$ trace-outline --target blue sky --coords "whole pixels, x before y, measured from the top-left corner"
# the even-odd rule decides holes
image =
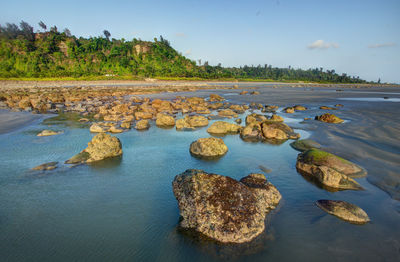
[[[269,64],[280,67],[310,68],[321,67],[375,81],[380,78],[385,82],[400,82],[400,0],[394,0],[350,0],[344,1],[284,0],[210,1],[206,0],[164,1],[157,0],[135,1],[114,0],[110,1],[99,0],[93,1],[16,0],[4,2],[0,11],[0,23],[26,21],[38,29],[37,23],[42,19],[48,26],[55,25],[60,29],[69,28],[72,33],[79,36],[99,36],[105,28],[109,30],[114,38],[151,40],[161,34],[170,41],[172,46],[190,59],[206,61],[214,65],[220,63],[225,66]]]

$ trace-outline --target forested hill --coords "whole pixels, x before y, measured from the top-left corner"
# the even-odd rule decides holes
[[[27,23],[22,21],[19,25],[8,23],[0,26],[0,77],[5,78],[86,77],[129,77],[133,78],[156,77],[183,77],[190,78],[219,79],[233,78],[238,79],[265,79],[281,81],[302,81],[352,83],[365,83],[366,81],[345,74],[339,75],[333,70],[324,70],[320,68],[306,70],[289,68],[278,68],[267,65],[235,67],[210,66],[207,62],[197,64],[176,51],[167,40],[161,36],[153,41],[144,41],[134,38],[131,42],[124,39],[113,39],[108,31],[104,30],[104,36],[86,38],[73,36],[67,28],[60,32],[55,25],[49,29],[43,22],[39,22],[40,30],[35,32],[33,27]]]

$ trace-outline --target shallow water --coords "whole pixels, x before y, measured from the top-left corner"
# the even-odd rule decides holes
[[[400,254],[400,216],[398,202],[363,178],[356,180],[364,187],[365,191],[351,191],[329,192],[309,182],[295,171],[297,152],[289,146],[290,141],[278,146],[264,143],[247,143],[242,141],[238,135],[230,135],[223,138],[229,149],[228,154],[216,161],[206,161],[193,158],[188,151],[190,143],[200,137],[209,137],[205,127],[192,132],[179,132],[174,129],[159,129],[153,124],[149,131],[141,132],[134,130],[117,135],[123,144],[123,158],[107,160],[96,164],[72,167],[62,164],[65,160],[82,150],[93,136],[86,128],[79,128],[69,125],[48,126],[43,124],[34,124],[11,133],[0,135],[0,254],[3,261],[214,261],[222,260],[255,261],[279,260],[284,261],[396,261]],[[278,208],[267,219],[267,231],[251,243],[244,245],[219,245],[213,242],[203,242],[178,230],[179,211],[172,190],[171,184],[174,176],[190,168],[200,169],[238,179],[252,172],[261,172],[260,164],[273,171],[265,175],[280,191],[283,198]],[[345,200],[360,206],[369,214],[372,222],[362,226],[350,224],[324,213],[313,203],[319,199],[338,199]],[[49,161],[60,161],[58,169],[44,173],[28,171],[32,167]],[[36,132],[45,128],[65,131],[60,135],[49,137],[36,137]],[[286,119],[289,124],[298,128],[302,126],[300,115],[295,114]],[[304,139],[312,132],[297,129]]]
[[[367,98],[340,98],[340,100],[360,101],[365,102],[400,102],[400,98],[393,98],[375,97],[369,97]]]

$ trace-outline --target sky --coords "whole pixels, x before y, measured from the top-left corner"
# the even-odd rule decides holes
[[[170,41],[172,46],[190,59],[208,61],[212,66],[220,63],[224,66],[259,65],[269,64],[275,67],[314,68],[335,69],[337,73],[345,73],[369,80],[376,81],[380,78],[382,82],[400,83],[400,0],[349,0],[345,1],[311,0],[248,0],[244,1],[228,0],[170,0],[166,1],[156,0],[129,1],[123,0],[85,0],[56,1],[52,0],[14,0],[1,3],[0,24],[10,23],[19,23],[22,19],[39,29],[38,22],[42,21],[49,27],[55,25],[60,29],[68,28],[75,36],[101,36],[104,29],[110,31],[111,37],[116,38],[151,40],[161,35]]]

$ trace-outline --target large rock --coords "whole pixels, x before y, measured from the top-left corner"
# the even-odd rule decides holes
[[[190,151],[192,155],[199,157],[210,158],[218,157],[224,155],[228,151],[228,147],[227,147],[222,139],[210,137],[211,138],[200,138],[197,140],[191,143],[190,147]]]
[[[260,188],[258,183],[249,183],[250,187],[229,177],[207,173],[201,170],[187,170],[183,173],[176,176],[172,184],[174,194],[177,200],[182,219],[180,223],[181,227],[194,230],[208,237],[223,243],[242,243],[250,241],[265,230],[265,218],[267,210],[267,206],[274,206],[276,202],[275,198],[270,198],[267,196],[275,193],[261,193],[262,190],[269,191],[271,187],[266,186],[262,181]],[[251,179],[243,179],[246,181]],[[274,199],[269,202],[269,199]]]
[[[312,148],[317,148],[317,149],[321,148],[321,145],[318,143],[310,139],[300,139],[302,140],[297,140],[291,143],[290,146],[296,150],[303,152],[308,150]]]
[[[360,176],[365,175],[365,170],[358,166],[346,160],[321,150],[313,148],[298,155],[296,166],[297,171],[303,175],[308,176],[316,180],[323,185],[331,188],[344,190],[345,189],[359,190],[363,188],[353,179],[348,176]]]
[[[319,116],[316,116],[315,119],[316,120],[328,123],[341,123],[345,121],[341,119],[333,114],[327,113],[324,114]]]
[[[287,140],[288,139],[297,139],[301,136],[299,134],[294,132],[290,127],[283,123],[274,121],[266,121],[261,124],[262,132],[263,135],[265,139]]]
[[[370,221],[370,219],[365,211],[359,207],[353,204],[344,201],[326,200],[317,200],[316,205],[326,212],[330,214],[352,223],[358,224],[362,224],[366,223]]]
[[[65,162],[69,164],[83,163],[87,162],[88,163],[102,160],[107,158],[116,157],[122,155],[122,146],[120,140],[117,138],[105,133],[99,133],[88,143],[88,147],[78,154],[74,156],[70,159]]]
[[[265,175],[261,174],[251,174],[239,180],[248,187],[253,193],[257,200],[259,207],[263,212],[268,213],[272,209],[274,209],[278,205],[281,198],[281,195],[274,185],[267,181]]]
[[[174,117],[171,116],[166,114],[159,113],[158,115],[157,113],[156,125],[160,127],[173,127],[175,125],[175,121]]]
[[[242,127],[239,125],[222,121],[215,121],[207,130],[207,132],[211,134],[221,135],[230,134],[234,134],[239,133]]]

